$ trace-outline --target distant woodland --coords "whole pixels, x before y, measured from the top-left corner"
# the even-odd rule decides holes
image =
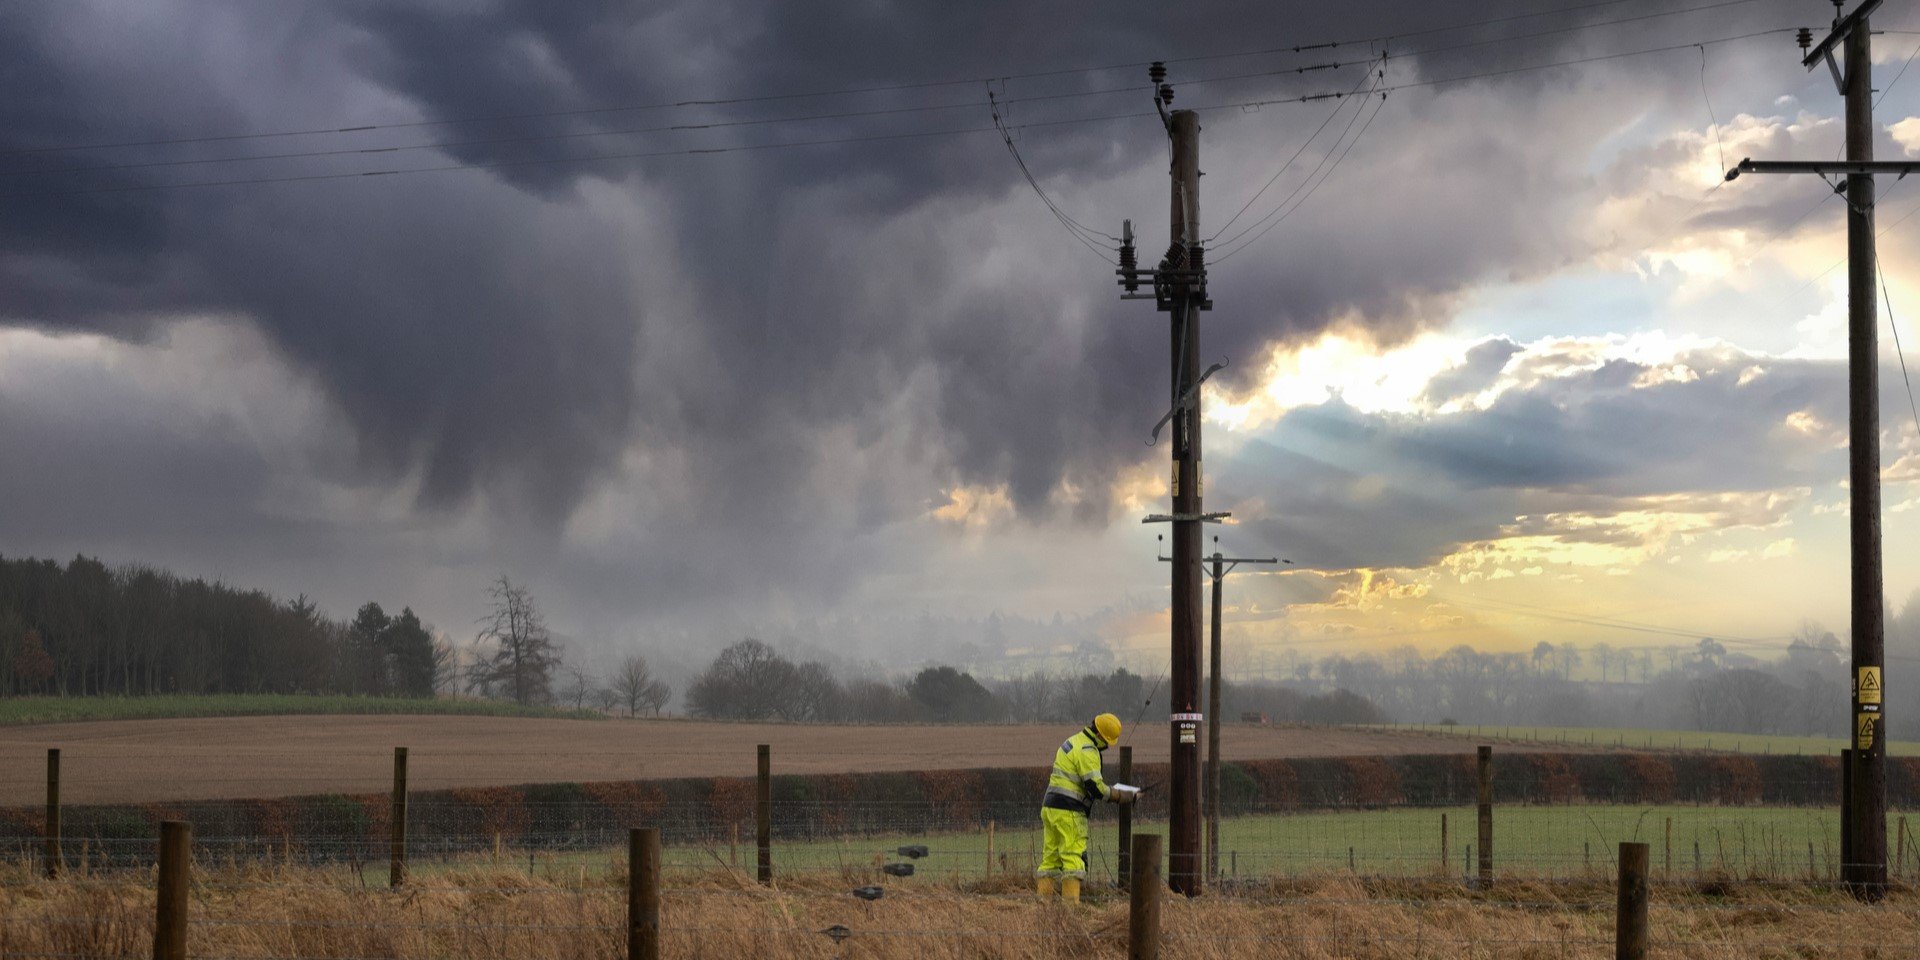
[[[109,567],[97,559],[78,557],[63,565],[49,560],[0,558],[0,695],[42,694],[63,695],[198,693],[331,693],[431,697],[452,655],[409,608],[389,617],[376,603],[363,606],[352,621],[329,620],[304,596],[284,602],[258,590],[244,590],[139,566]]]

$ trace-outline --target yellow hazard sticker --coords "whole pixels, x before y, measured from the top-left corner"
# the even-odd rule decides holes
[[[1868,750],[1872,748],[1874,742],[1876,725],[1879,715],[1874,713],[1863,713],[1857,714],[1856,729],[1856,750]]]
[[[1859,703],[1878,705],[1882,703],[1882,675],[1880,667],[1859,667],[1858,671],[1857,684],[1857,698]]]
[[[1180,494],[1180,479],[1181,473],[1180,464],[1178,460],[1172,463],[1171,480],[1171,495],[1177,498]]]

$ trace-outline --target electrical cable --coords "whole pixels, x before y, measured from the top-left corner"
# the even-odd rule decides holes
[[[1236,247],[1229,247],[1232,240],[1223,245],[1223,252],[1214,258],[1214,264],[1219,265],[1249,248],[1307,202],[1311,197],[1332,175],[1365,135],[1384,107],[1387,94],[1382,92],[1367,120],[1333,162],[1293,205],[1274,217],[1263,227],[1258,222],[1248,230],[1258,230]],[[1248,231],[1243,231],[1240,236],[1245,236]],[[1355,112],[1355,120],[1359,115],[1359,111]],[[1340,141],[1336,141],[1336,149]]]
[[[690,107],[729,106],[837,96],[841,97],[1108,72],[1145,66],[1145,60],[1095,66],[1054,69],[963,78],[860,86],[806,92],[664,100],[646,103],[380,123],[347,124],[251,133],[230,133],[18,148],[0,151],[0,157],[67,152],[346,134],[480,123],[551,119]],[[1172,58],[1161,62],[1178,63],[1275,55],[1395,40],[1616,5],[1630,0],[1602,0],[1561,8],[1357,39]],[[1417,56],[1480,45],[1533,38],[1759,2],[1766,0],[1717,0],[1711,3],[1505,38],[1498,38],[1399,55]],[[1185,85],[1240,77],[1183,81]],[[1271,73],[1294,73],[1295,68]]]
[[[1914,392],[1904,356],[1904,349],[1901,343],[1898,325],[1895,319],[1891,303],[1890,294],[1884,270],[1881,266],[1876,252],[1875,264],[1886,307],[1889,326],[1892,331],[1898,359],[1916,430],[1916,435],[1920,435],[1920,404],[1916,404]]]
[[[1346,99],[1338,99],[1334,108],[1313,132],[1263,184],[1216,232],[1205,240],[1210,244],[1233,225],[1292,165],[1319,136],[1339,113],[1345,105]],[[1348,94],[1358,94],[1362,84],[1366,83],[1369,77],[1363,75]]]
[[[1084,246],[1105,263],[1117,266],[1119,261],[1106,251],[1092,236],[1103,237],[1118,244],[1120,239],[1089,228],[1063,211],[1040,185],[1014,143],[1012,135],[1002,118],[999,105],[992,90],[988,89],[988,97],[994,125],[1025,180],[1056,219]]]
[[[1719,169],[1727,170],[1724,153],[1724,147],[1719,128],[1718,121],[1712,106],[1706,82],[1706,75],[1707,62],[1705,45],[1700,45],[1699,49],[1701,63],[1699,79],[1704,101],[1708,111],[1714,135],[1719,161]],[[1725,180],[1715,183],[1715,188]]]
[[[751,152],[797,147],[880,142],[998,131],[993,126],[985,126],[719,147],[486,161],[398,169],[150,184],[135,184],[53,191],[19,191],[0,194],[0,198],[32,197],[131,192],[223,186],[342,180],[370,177],[492,169],[525,166]],[[1692,48],[1705,44],[1729,43],[1792,31],[1787,27],[1706,40],[1451,77],[1406,82],[1371,90],[1368,94],[1413,89]],[[1207,105],[1190,109],[1201,111],[1253,108],[1343,98],[1345,93],[1320,93],[1287,98],[1272,98]],[[1008,125],[1013,130],[1148,117],[1156,115],[1149,112],[1128,112]]]

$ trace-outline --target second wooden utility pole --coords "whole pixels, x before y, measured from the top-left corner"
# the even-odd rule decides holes
[[[1240,564],[1267,564],[1292,563],[1275,558],[1225,557],[1218,549],[1218,537],[1214,537],[1216,549],[1210,558],[1212,585],[1209,652],[1208,745],[1206,760],[1206,871],[1210,880],[1219,878],[1219,835],[1222,819],[1221,802],[1222,786],[1221,782],[1222,672],[1222,597],[1224,577]]]

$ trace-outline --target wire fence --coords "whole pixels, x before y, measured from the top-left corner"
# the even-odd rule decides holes
[[[1492,856],[1499,872],[1567,879],[1606,875],[1615,843],[1625,840],[1650,843],[1658,879],[1834,880],[1841,873],[1840,808],[1750,805],[1608,803],[1604,798],[1564,802],[1507,800],[1491,807]],[[409,803],[400,850],[411,871],[474,864],[520,867],[530,874],[605,870],[633,824],[658,826],[667,847],[669,871],[755,870],[759,855],[757,817],[704,802],[515,801]],[[780,874],[878,869],[901,859],[898,849],[917,846],[916,870],[961,879],[1033,873],[1043,846],[1038,804],[877,801],[779,801],[769,804],[769,856]],[[298,818],[250,818],[230,804],[167,804],[141,808],[64,812],[57,849],[49,850],[43,830],[19,830],[0,841],[11,858],[40,863],[51,854],[67,870],[146,869],[156,860],[158,820],[177,819],[193,823],[203,856],[222,862],[267,862],[366,871],[383,870],[396,851],[389,800],[375,804],[307,805]],[[1478,810],[1474,805],[1355,804],[1306,810],[1280,805],[1248,805],[1221,817],[1211,872],[1225,882],[1334,873],[1383,877],[1474,876],[1480,853]],[[1100,806],[1092,819],[1086,869],[1095,877],[1115,881],[1121,868],[1118,810]],[[1920,881],[1920,841],[1905,809],[1887,815],[1888,866],[1894,876]],[[1132,812],[1136,831],[1165,829],[1165,805],[1150,801]]]
[[[708,780],[697,798],[642,782],[542,784],[511,788],[373,791],[229,800],[0,808],[0,957],[146,957],[153,940],[160,821],[193,825],[190,956],[249,958],[575,957],[619,954],[630,932],[624,917],[630,829],[656,828],[672,920],[660,928],[668,956],[1099,956],[1125,953],[1126,834],[1166,833],[1165,792],[1152,789],[1131,808],[1097,807],[1086,857],[1086,908],[1068,912],[1037,908],[1030,888],[1043,846],[1034,771],[917,772],[914,786],[832,777]],[[1571,768],[1532,756],[1525,777],[1497,778],[1483,810],[1472,765],[1452,758],[1424,777],[1374,761],[1334,764],[1317,775],[1247,764],[1225,782],[1216,837],[1188,862],[1164,859],[1162,874],[1202,874],[1207,897],[1168,902],[1160,940],[1170,957],[1604,956],[1612,947],[1619,843],[1647,844],[1658,956],[1920,956],[1920,845],[1905,792],[1887,818],[1889,900],[1873,908],[1856,903],[1841,880],[1839,782],[1823,767],[1769,777],[1707,757],[1678,759],[1672,784],[1556,773]],[[764,856],[772,884],[756,883]]]

